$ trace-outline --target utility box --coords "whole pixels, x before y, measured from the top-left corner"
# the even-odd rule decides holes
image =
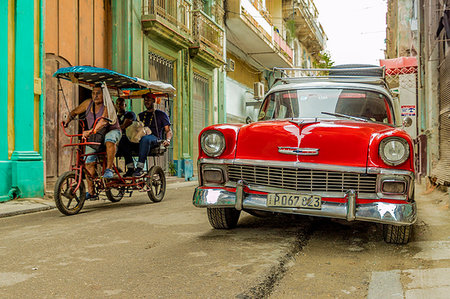
[[[183,159],[183,175],[185,179],[185,181],[189,181],[193,176],[193,160],[191,159]]]

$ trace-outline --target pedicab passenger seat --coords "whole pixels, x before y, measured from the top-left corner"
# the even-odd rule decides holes
[[[146,156],[151,157],[158,157],[164,155],[164,154],[167,150],[167,147],[161,146],[163,141],[161,140],[158,141],[158,146],[151,149],[148,155]],[[139,144],[133,144],[133,147],[131,151],[131,155],[134,157],[140,156],[139,155]],[[121,158],[124,157],[119,151],[116,155],[117,158]]]

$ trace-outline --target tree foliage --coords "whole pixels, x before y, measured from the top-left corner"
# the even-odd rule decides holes
[[[321,51],[318,55],[319,59],[313,63],[314,67],[317,68],[323,68],[327,69],[332,67],[333,66],[335,62],[331,59],[331,56],[329,52],[327,51]]]

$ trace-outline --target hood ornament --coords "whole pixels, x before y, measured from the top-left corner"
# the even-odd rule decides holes
[[[297,155],[318,155],[319,153],[319,149],[312,148],[308,148],[288,147],[278,147],[278,152],[282,154]]]

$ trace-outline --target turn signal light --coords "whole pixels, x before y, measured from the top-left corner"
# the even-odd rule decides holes
[[[211,183],[220,184],[224,183],[224,178],[223,173],[221,169],[205,169],[203,172],[203,179],[205,183]]]
[[[382,187],[382,191],[383,193],[398,194],[404,194],[406,190],[406,186],[405,182],[393,181],[384,181]]]

